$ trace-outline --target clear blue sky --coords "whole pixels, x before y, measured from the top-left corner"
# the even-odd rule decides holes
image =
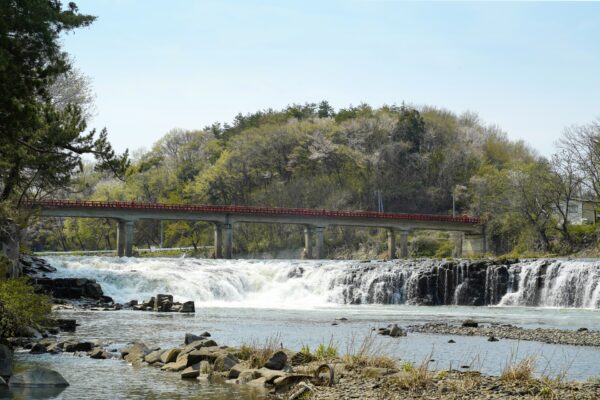
[[[388,1],[237,1],[77,0],[80,11],[98,16],[97,23],[64,38],[65,49],[75,57],[77,67],[92,78],[97,98],[97,115],[91,126],[108,128],[111,141],[118,149],[148,147],[171,128],[199,129],[215,121],[231,121],[235,114],[325,99],[337,108],[365,102],[375,106],[405,102],[418,105],[429,104],[457,112],[474,111],[487,123],[499,125],[512,138],[522,138],[543,154],[551,154],[554,142],[566,125],[587,123],[600,116],[600,3],[411,3]]]

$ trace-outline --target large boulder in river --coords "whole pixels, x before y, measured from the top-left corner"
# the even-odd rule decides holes
[[[63,351],[68,352],[72,352],[83,351],[87,352],[92,350],[94,346],[94,344],[90,342],[86,342],[68,341],[70,342],[66,342],[63,346]]]
[[[77,324],[75,319],[57,319],[55,320],[56,324],[61,331],[70,332],[75,332]]]
[[[151,352],[144,357],[144,361],[148,363],[149,364],[153,364],[158,362],[161,361],[161,356],[164,351],[159,349]]]
[[[195,341],[202,340],[211,336],[209,332],[204,332],[199,335],[188,333],[185,334],[185,339],[184,343],[187,345]]]
[[[40,276],[47,272],[51,273],[57,271],[55,267],[51,266],[48,262],[43,259],[27,255],[21,255],[19,259],[24,274],[30,276]]]
[[[32,348],[31,346],[30,353],[33,354],[42,354],[47,352],[47,348],[42,343],[38,342],[37,343],[33,343]]]
[[[169,294],[157,294],[155,298],[154,307],[154,311],[159,311],[166,312],[171,311],[171,308],[173,304],[173,296]]]
[[[132,365],[136,366],[140,366],[145,356],[151,352],[151,351],[145,344],[140,342],[137,342],[127,347],[121,351],[123,359],[131,363]]]
[[[193,365],[188,367],[181,372],[181,378],[184,379],[196,379],[200,375],[201,363],[197,363]]]
[[[177,358],[181,351],[181,349],[177,348],[174,348],[166,350],[161,354],[160,359],[160,361],[164,364],[170,363],[176,361]]]
[[[83,278],[59,278],[55,279],[45,278],[34,278],[32,281],[33,285],[41,292],[51,295],[56,298],[69,299],[79,299],[83,298],[100,299],[103,297],[103,292],[101,287],[95,280]]]
[[[0,377],[7,378],[12,375],[12,352],[5,344],[0,344]]]
[[[239,361],[234,355],[228,353],[226,354],[222,354],[217,357],[214,363],[214,370],[220,372],[227,372],[231,370]]]
[[[462,326],[463,327],[477,328],[479,324],[475,321],[471,319],[466,319],[468,320],[463,321]]]
[[[394,337],[407,336],[406,332],[396,324],[393,324],[390,329],[389,336]]]
[[[185,346],[181,352],[182,354],[186,354],[191,352],[195,350],[198,350],[202,348],[216,347],[218,346],[216,342],[214,340],[210,339],[200,339],[202,340],[197,340],[190,343]]]
[[[40,367],[35,367],[20,373],[13,375],[9,381],[9,387],[64,387],[69,386],[69,383],[56,371]]]
[[[179,312],[184,313],[195,313],[195,305],[193,301],[187,301],[182,304],[180,309]]]

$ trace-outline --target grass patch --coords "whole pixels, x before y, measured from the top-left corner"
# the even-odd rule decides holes
[[[351,367],[370,367],[387,368],[392,369],[397,367],[396,360],[384,355],[386,353],[383,345],[376,342],[376,337],[372,332],[359,342],[355,336],[352,336],[347,345],[346,353],[342,358],[345,363]]]
[[[470,392],[477,388],[481,381],[481,374],[478,372],[455,372],[451,374],[447,371],[441,371],[436,376],[436,378],[444,380],[442,387],[448,391],[463,394]]]
[[[432,357],[428,356],[418,366],[413,363],[404,363],[400,372],[390,378],[390,382],[404,390],[413,391],[424,388],[432,384],[435,377],[435,373],[429,370],[429,364]]]
[[[530,382],[533,378],[533,374],[537,361],[537,357],[533,356],[528,356],[517,362],[512,354],[511,357],[505,365],[499,379],[505,382]]]
[[[267,338],[263,344],[260,344],[256,342],[242,344],[235,356],[242,360],[248,361],[250,368],[261,368],[270,359],[273,354],[281,348],[281,336],[278,334]]]

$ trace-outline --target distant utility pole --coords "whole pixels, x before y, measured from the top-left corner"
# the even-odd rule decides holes
[[[467,189],[468,188],[462,185],[455,185],[452,190],[452,216],[455,217],[456,215],[456,201],[457,193],[460,197],[461,192],[462,193],[464,194]]]
[[[382,195],[382,191],[379,189],[375,191],[375,196],[376,196],[378,212],[382,212],[384,211]]]
[[[163,222],[161,219],[160,224],[160,248],[163,248],[164,234]]]
[[[455,217],[456,215],[455,195],[455,187],[452,192],[452,216]]]

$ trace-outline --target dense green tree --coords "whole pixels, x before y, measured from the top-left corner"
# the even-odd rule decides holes
[[[60,50],[60,34],[91,24],[95,17],[79,13],[75,3],[70,3],[65,11],[58,0],[16,0],[0,2],[0,200],[17,199],[29,194],[34,196],[64,188],[68,183],[74,169],[80,166],[82,154],[93,154],[97,160],[95,168],[121,174],[127,166],[127,154],[117,156],[108,141],[106,130],[102,130],[97,136],[95,130],[85,133],[87,126],[84,113],[79,105],[70,103],[57,105],[51,97],[51,88],[58,78],[68,72],[70,68],[66,54]]]

